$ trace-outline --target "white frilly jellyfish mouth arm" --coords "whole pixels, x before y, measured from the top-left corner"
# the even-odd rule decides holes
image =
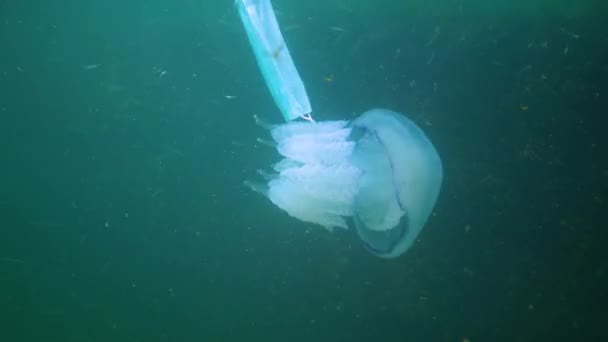
[[[273,173],[261,172],[262,181],[245,181],[248,187],[265,196],[275,205],[299,220],[322,226],[330,230],[337,228],[347,229],[353,222],[358,236],[373,254],[387,258],[397,257],[409,249],[424,226],[435,205],[442,182],[442,165],[436,150],[420,128],[401,114],[385,109],[372,109],[351,122],[343,121],[313,121],[307,94],[278,26],[270,0],[237,0],[236,5],[258,64],[273,98],[288,123],[277,125],[268,124],[256,118],[257,123],[270,131],[273,142],[263,142],[277,150],[282,159],[272,166]]]

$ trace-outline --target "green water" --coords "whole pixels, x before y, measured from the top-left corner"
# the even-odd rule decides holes
[[[308,89],[317,119],[351,118],[371,107],[385,107],[404,112],[427,132],[443,159],[446,177],[436,210],[413,248],[397,260],[382,260],[366,252],[352,232],[333,233],[292,219],[241,184],[278,158],[273,150],[255,142],[266,133],[253,123],[253,114],[278,122],[281,117],[264,85],[231,0],[133,1],[31,1],[0,0],[0,218],[0,341],[368,341],[602,341],[608,339],[605,323],[607,271],[605,213],[608,209],[607,107],[608,35],[604,2],[532,1],[273,1],[289,47]]]

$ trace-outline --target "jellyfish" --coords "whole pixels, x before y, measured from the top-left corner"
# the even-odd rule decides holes
[[[283,157],[272,166],[272,172],[259,170],[262,180],[244,182],[249,188],[265,196],[275,205],[297,219],[331,229],[352,227],[367,249],[377,256],[388,258],[397,257],[410,248],[430,215],[437,200],[442,181],[442,165],[437,151],[421,129],[412,121],[401,114],[387,109],[370,109],[352,121],[315,121],[307,94],[279,28],[270,0],[236,0],[236,4],[249,41],[265,81],[286,123],[272,125],[256,119],[259,124],[269,130],[273,141],[268,143]]]
[[[387,258],[399,256],[412,245],[432,211],[438,196],[442,181],[442,164],[435,148],[420,128],[405,116],[387,109],[371,109],[352,121],[291,122],[277,125],[260,124],[269,129],[277,151],[283,158],[272,166],[273,173],[260,171],[266,182],[246,181],[246,185],[253,190],[264,195],[275,205],[299,220],[319,225],[331,230],[353,226],[359,237],[373,254]]]

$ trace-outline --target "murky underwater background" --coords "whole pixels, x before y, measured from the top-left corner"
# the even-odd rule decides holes
[[[0,150],[2,157],[0,175],[0,341],[601,341],[606,340],[607,264],[608,160],[607,156],[608,52],[607,6],[599,1],[388,1],[339,0],[273,1],[289,47],[309,92],[317,120],[351,118],[372,107],[385,107],[404,112],[424,129],[444,160],[445,180],[436,210],[414,247],[399,259],[383,260],[368,254],[350,231],[329,232],[293,219],[241,184],[278,158],[272,149],[255,142],[266,133],[253,123],[254,114],[278,123],[281,118],[263,82],[231,0],[129,1],[0,1]]]

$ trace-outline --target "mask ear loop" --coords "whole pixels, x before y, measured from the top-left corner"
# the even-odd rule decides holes
[[[300,115],[300,119],[301,118],[307,121],[314,123],[316,122],[312,117],[311,113],[307,113],[307,114]]]

